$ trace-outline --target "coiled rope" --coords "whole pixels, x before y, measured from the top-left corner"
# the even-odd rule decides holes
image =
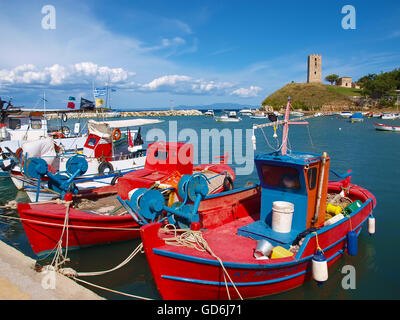
[[[195,231],[188,229],[177,229],[173,224],[168,224],[159,230],[164,233],[173,232],[175,236],[166,238],[164,240],[167,245],[178,246],[183,246],[197,250],[201,252],[207,252],[217,260],[220,264],[223,271],[224,282],[228,297],[229,301],[231,298],[228,287],[228,283],[227,278],[228,278],[240,299],[243,300],[243,298],[240,293],[236,286],[229,275],[222,261],[212,250],[203,236],[201,231]],[[179,232],[183,232],[179,235],[178,234]]]

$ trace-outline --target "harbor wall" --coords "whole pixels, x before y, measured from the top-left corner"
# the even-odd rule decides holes
[[[0,300],[105,300],[103,298],[72,280],[56,272],[38,272],[34,270],[35,260],[25,255],[16,249],[1,241],[0,242]]]
[[[161,110],[159,111],[126,111],[115,113],[117,112],[103,112],[105,113],[97,112],[68,112],[67,117],[71,119],[86,118],[92,118],[122,117],[150,117],[173,116],[199,116],[204,114],[198,110]],[[46,113],[46,118],[51,120],[60,118],[61,113]]]

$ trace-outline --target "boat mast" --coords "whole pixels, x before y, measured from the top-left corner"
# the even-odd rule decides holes
[[[281,151],[282,155],[286,155],[287,153],[287,142],[288,138],[289,122],[290,109],[291,99],[289,96],[286,108],[284,123],[283,128],[282,144],[282,148]]]

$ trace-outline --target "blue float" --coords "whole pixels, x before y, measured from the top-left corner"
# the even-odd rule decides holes
[[[350,256],[354,256],[357,255],[358,251],[358,246],[357,233],[354,231],[350,231],[347,235],[347,245],[348,253]]]

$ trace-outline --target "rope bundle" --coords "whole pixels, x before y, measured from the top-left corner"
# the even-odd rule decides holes
[[[243,299],[239,291],[229,275],[222,261],[212,250],[203,236],[201,231],[196,231],[185,229],[176,229],[175,225],[168,224],[161,229],[160,229],[162,233],[166,234],[172,231],[175,235],[173,237],[169,237],[164,240],[167,245],[178,246],[183,246],[197,250],[201,252],[207,252],[217,260],[220,264],[222,268],[225,286],[229,301],[231,298],[228,287],[228,278],[240,299],[243,300]],[[178,232],[182,232],[182,234],[178,235]]]

